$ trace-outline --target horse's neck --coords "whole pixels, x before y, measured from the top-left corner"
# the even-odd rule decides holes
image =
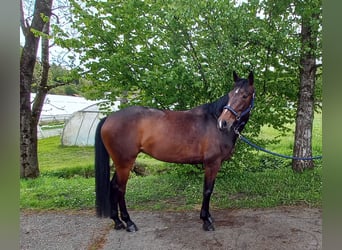
[[[226,96],[223,96],[217,100],[211,103],[209,103],[202,105],[206,112],[212,116],[216,119],[220,116],[221,113],[224,106],[227,105],[229,99],[228,95],[224,95]]]

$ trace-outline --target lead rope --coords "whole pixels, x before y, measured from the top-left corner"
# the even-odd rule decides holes
[[[237,130],[235,130],[235,132],[241,140],[258,150],[260,150],[262,151],[270,154],[276,156],[288,159],[300,160],[307,161],[311,160],[322,159],[322,156],[306,157],[302,157],[290,156],[277,153],[270,151],[255,144],[248,140],[247,138],[240,134],[241,133]]]

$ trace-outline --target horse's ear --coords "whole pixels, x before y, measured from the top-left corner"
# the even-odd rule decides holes
[[[239,80],[239,77],[235,71],[233,71],[233,79],[235,83]]]
[[[248,79],[250,85],[253,85],[254,81],[254,76],[252,70],[249,74]]]

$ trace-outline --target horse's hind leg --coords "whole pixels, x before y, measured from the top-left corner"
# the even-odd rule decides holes
[[[136,226],[130,218],[129,214],[127,210],[125,199],[126,186],[131,168],[130,166],[129,168],[125,168],[117,170],[120,176],[118,179],[119,187],[118,194],[118,198],[120,210],[120,216],[122,220],[126,223],[126,230],[129,232],[134,232],[138,230],[137,226]]]
[[[122,220],[126,223],[126,231],[130,232],[134,232],[138,230],[137,226],[134,223],[130,218],[129,214],[127,210],[125,199],[126,186],[132,165],[133,165],[134,159],[132,163],[133,164],[129,164],[124,167],[116,165],[116,170],[115,177],[112,182],[113,194],[112,201],[113,207],[112,213],[113,217],[112,218],[115,223],[115,229],[121,229],[125,227],[119,218],[118,213],[118,204],[120,209],[120,216]]]
[[[110,183],[110,193],[111,211],[111,220],[112,218],[115,224],[114,227],[117,230],[124,229],[125,227],[125,226],[121,220],[120,221],[118,210],[118,196],[119,198],[118,189],[119,191],[116,179],[116,175],[115,173]]]

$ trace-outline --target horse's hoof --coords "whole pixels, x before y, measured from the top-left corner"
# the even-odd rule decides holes
[[[215,229],[212,223],[208,222],[204,222],[203,225],[203,230],[206,231],[215,231]]]
[[[133,223],[129,225],[127,225],[126,231],[129,232],[134,232],[138,231],[138,230],[137,226]]]
[[[115,222],[114,229],[117,230],[125,229],[125,226],[122,222],[117,224]]]

